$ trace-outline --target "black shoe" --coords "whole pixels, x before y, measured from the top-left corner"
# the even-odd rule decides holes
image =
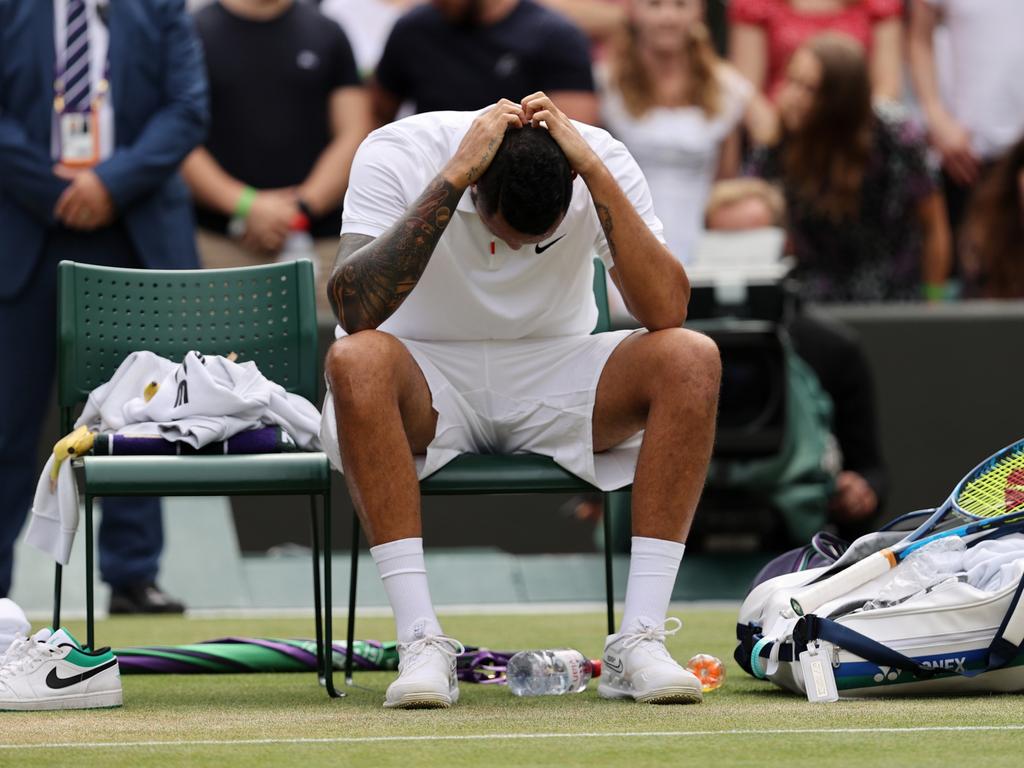
[[[109,614],[182,614],[186,608],[183,603],[165,593],[154,583],[139,583],[111,589]]]

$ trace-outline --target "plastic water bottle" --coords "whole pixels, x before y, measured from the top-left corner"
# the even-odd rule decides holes
[[[507,664],[506,678],[509,689],[518,696],[556,695],[581,692],[585,690],[592,676],[600,674],[600,661],[590,661],[579,651],[568,649],[523,651],[514,655]]]
[[[929,590],[951,578],[956,579],[963,570],[963,558],[966,548],[966,542],[959,536],[948,536],[936,540],[911,553],[892,571],[889,579],[878,591],[877,595],[863,606],[863,610],[873,610],[898,604]]]
[[[319,269],[318,258],[310,232],[310,223],[308,217],[301,212],[297,212],[291,221],[289,234],[286,239],[282,250],[276,259],[278,263],[307,259],[312,262],[315,280]]]

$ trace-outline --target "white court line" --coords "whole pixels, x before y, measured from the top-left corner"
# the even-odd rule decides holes
[[[70,749],[74,748],[97,749],[108,748],[222,746],[291,744],[349,744],[374,743],[489,741],[598,738],[676,738],[718,736],[812,735],[900,734],[910,733],[1024,731],[1024,724],[1007,725],[933,726],[866,728],[744,729],[698,731],[628,732],[591,732],[452,735],[339,737],[313,738],[164,741],[110,742],[60,742],[22,745],[0,744],[0,750],[23,749]]]

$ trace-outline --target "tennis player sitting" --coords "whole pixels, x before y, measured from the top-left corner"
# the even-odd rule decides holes
[[[424,563],[418,480],[463,453],[540,453],[603,490],[634,484],[632,556],[621,632],[606,639],[599,695],[663,703],[701,702],[701,683],[672,659],[663,642],[680,624],[665,616],[713,442],[720,373],[719,351],[707,337],[682,329],[690,290],[684,269],[666,248],[645,179],[623,145],[598,128],[570,121],[543,92],[516,103],[504,100],[484,111],[423,113],[386,126],[369,135],[356,154],[345,203],[340,250],[328,290],[344,335],[331,346],[326,365],[330,389],[320,432],[333,464],[343,471],[395,615],[400,656],[399,677],[387,690],[385,707],[447,707],[458,699],[454,660],[461,643],[444,635],[431,603]],[[601,257],[642,329],[591,335],[597,315],[592,289],[594,252]]]

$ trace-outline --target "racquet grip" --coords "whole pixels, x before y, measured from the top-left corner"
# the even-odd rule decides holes
[[[895,567],[897,560],[896,554],[887,548],[868,556],[833,576],[811,585],[793,595],[790,599],[791,607],[797,615],[802,616],[816,610],[822,605],[842,596],[848,592]]]

